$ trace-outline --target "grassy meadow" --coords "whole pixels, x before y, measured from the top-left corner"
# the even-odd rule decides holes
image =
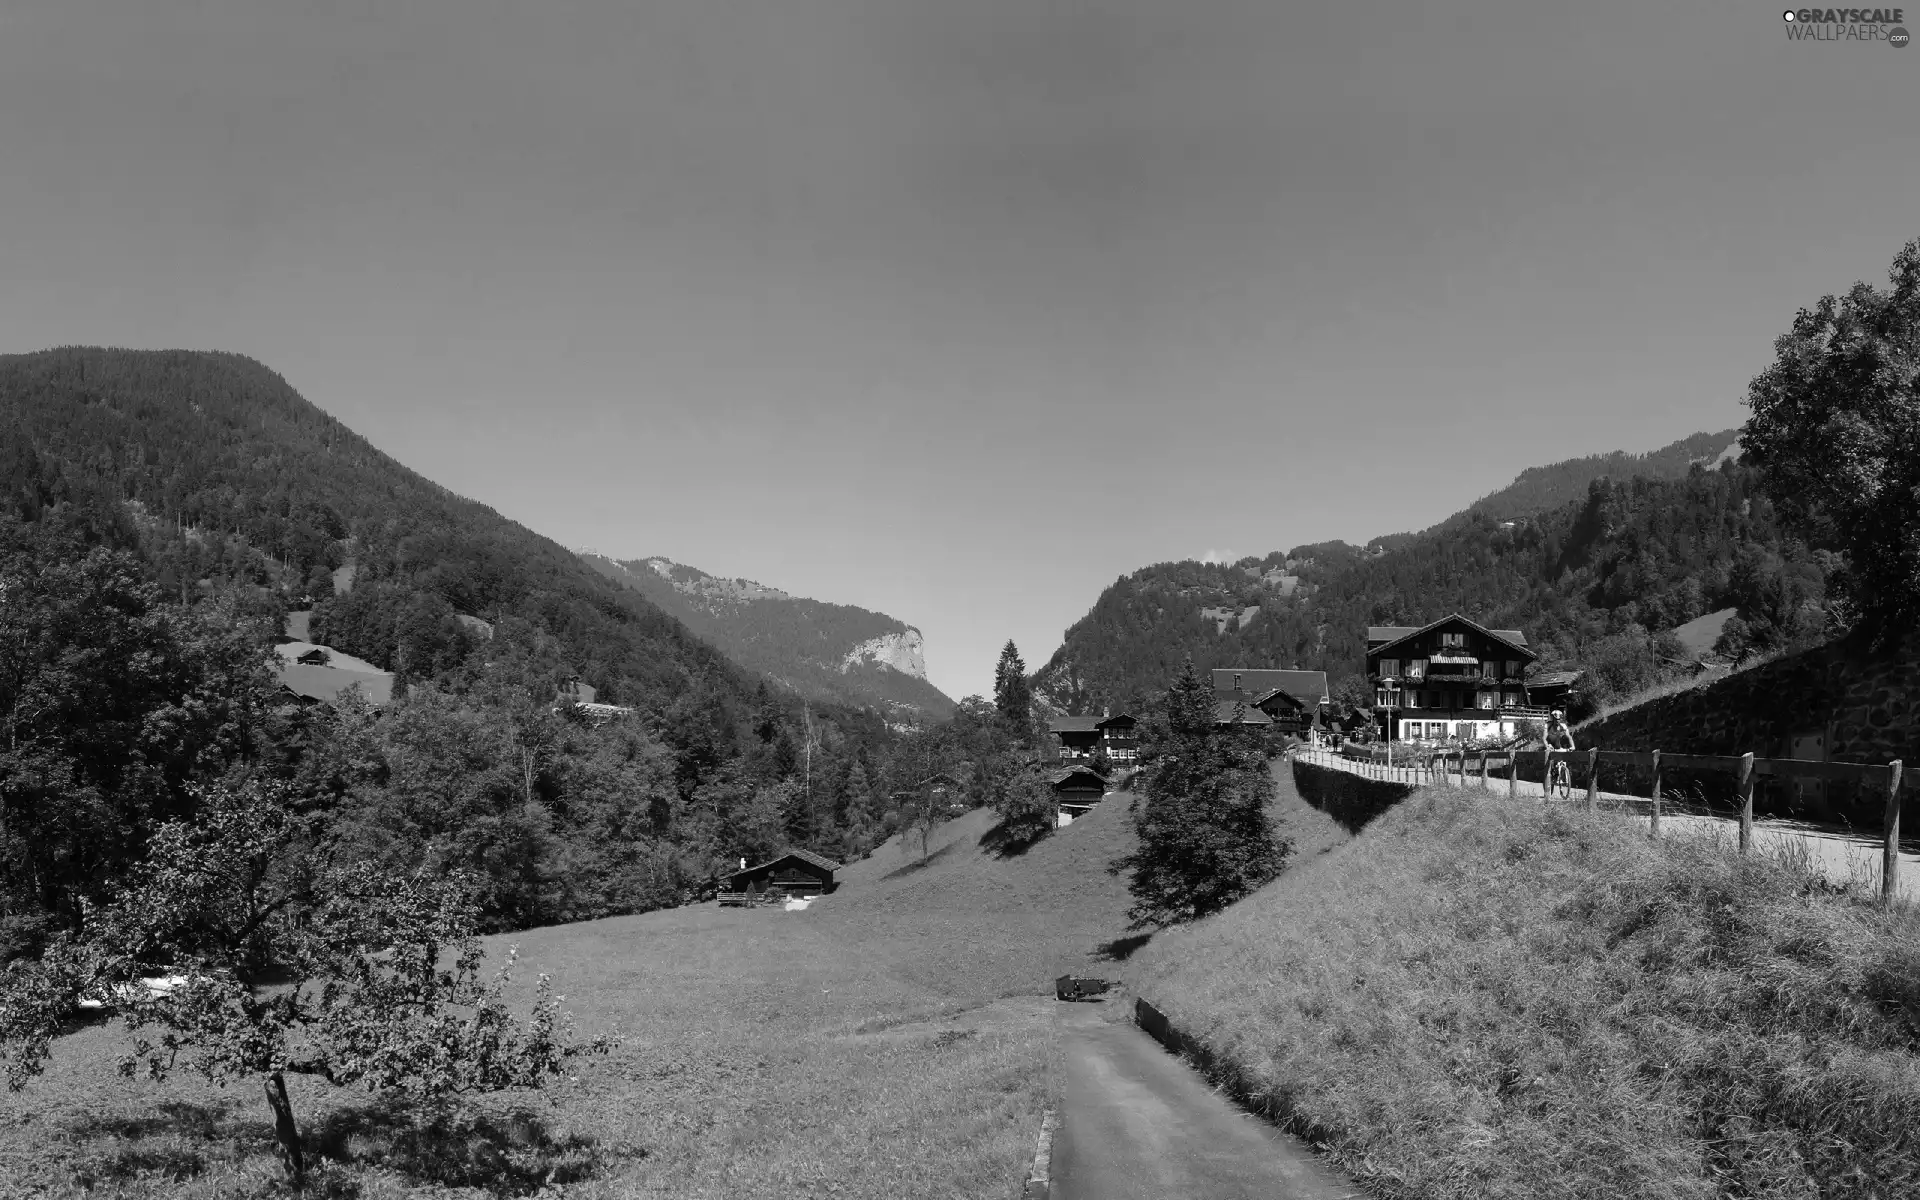
[[[552,1195],[587,1197],[1006,1197],[1025,1171],[1050,1090],[1052,979],[1067,972],[1113,975],[1146,937],[1126,934],[1126,886],[1104,868],[1133,845],[1125,795],[1120,795],[1023,852],[997,846],[992,813],[977,809],[940,827],[925,855],[896,839],[841,872],[841,889],[802,912],[697,907],[534,930],[489,940],[490,962],[517,944],[516,984],[527,997],[537,972],[550,972],[580,1035],[615,1029],[626,1042],[541,1091],[484,1097],[447,1112],[430,1112],[300,1078],[288,1081],[310,1155],[318,1159],[311,1196]],[[164,1083],[120,1079],[114,1069],[127,1035],[103,1022],[61,1040],[47,1075],[0,1097],[0,1196],[238,1198],[281,1193],[267,1110],[256,1082],[222,1089],[185,1074]],[[1284,788],[1274,816],[1304,861],[1347,839],[1343,832]]]
[[[1318,1142],[1375,1195],[1413,1198],[1875,1198],[1920,1195],[1920,918],[1828,882],[1803,863],[1735,855],[1703,838],[1649,839],[1641,820],[1433,787],[1416,792],[1347,845],[1312,859],[1224,914],[1153,940],[1128,965],[1129,984],[1205,1045],[1222,1082],[1251,1105]]]
[[[580,1035],[617,1029],[626,1043],[542,1091],[484,1097],[448,1113],[425,1112],[296,1077],[288,1082],[316,1173],[309,1195],[366,1197],[559,1194],[584,1197],[1005,1197],[1024,1174],[1048,1099],[1052,977],[1101,963],[1099,948],[1123,933],[1124,884],[1103,870],[1130,838],[1122,800],[1014,857],[994,851],[991,813],[979,810],[949,822],[933,836],[927,861],[893,841],[845,871],[842,889],[803,912],[696,907],[529,931],[489,941],[490,963],[517,943],[516,985],[529,997],[536,972],[550,972]],[[118,1025],[99,1023],[61,1040],[47,1074],[17,1093],[0,1092],[0,1195],[248,1197],[284,1190],[258,1083],[220,1088],[185,1074],[164,1083],[120,1079],[113,1068],[128,1040]]]

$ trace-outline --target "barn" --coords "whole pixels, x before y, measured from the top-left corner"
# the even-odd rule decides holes
[[[842,865],[805,849],[791,849],[763,863],[747,867],[722,877],[718,882],[721,893],[746,893],[763,894],[773,890],[790,895],[808,897],[831,893],[837,886],[834,875]]]
[[[1090,768],[1082,766],[1057,771],[1051,778],[1052,790],[1063,816],[1070,818],[1083,815],[1101,800],[1107,788],[1107,780]]]

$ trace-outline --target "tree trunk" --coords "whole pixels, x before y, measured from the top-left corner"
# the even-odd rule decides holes
[[[284,1168],[294,1189],[302,1189],[305,1181],[303,1153],[283,1074],[276,1071],[267,1077],[264,1083],[266,1098],[274,1114],[276,1137],[279,1143]]]

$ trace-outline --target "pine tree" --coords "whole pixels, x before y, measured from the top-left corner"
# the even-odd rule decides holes
[[[1031,707],[1031,695],[1023,661],[1013,641],[1009,639],[1001,653],[995,670],[995,706],[1002,718],[1017,729],[1024,731],[1028,723]]]
[[[1167,694],[1165,714],[1155,733],[1145,784],[1130,809],[1138,841],[1137,850],[1110,865],[1112,874],[1127,873],[1134,903],[1128,912],[1132,927],[1164,926],[1198,919],[1223,909],[1275,877],[1292,851],[1291,843],[1275,834],[1266,810],[1276,794],[1273,778],[1258,738],[1236,722],[1223,729],[1214,726],[1212,693],[1189,657]]]

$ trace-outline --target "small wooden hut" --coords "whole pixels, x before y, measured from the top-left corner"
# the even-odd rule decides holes
[[[838,885],[834,875],[842,865],[805,849],[790,849],[772,859],[723,876],[718,882],[721,893],[783,894],[788,896],[813,897],[833,892]]]

